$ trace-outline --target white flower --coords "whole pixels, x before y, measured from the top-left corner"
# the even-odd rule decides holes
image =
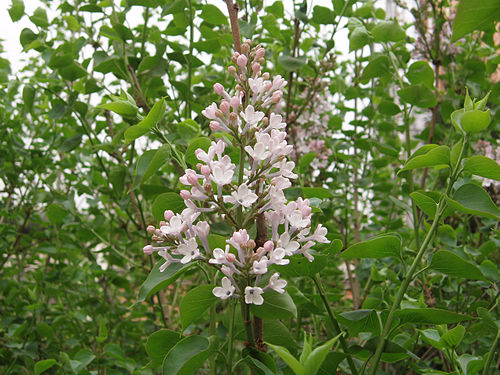
[[[248,186],[245,184],[241,184],[236,192],[232,192],[231,196],[224,197],[224,201],[229,203],[238,204],[245,207],[249,207],[257,200],[258,196],[249,190]]]
[[[254,261],[253,266],[253,273],[256,274],[265,274],[267,271],[267,266],[268,258],[265,256],[263,256],[260,261]]]
[[[293,255],[295,251],[299,249],[300,245],[297,241],[290,241],[290,233],[286,232],[281,235],[277,245],[278,248],[283,248],[287,256],[291,256]]]
[[[281,248],[276,248],[276,249],[272,251],[270,258],[270,263],[276,264],[279,265],[285,265],[291,262],[287,259],[283,258],[287,255],[285,249]]]
[[[235,290],[235,288],[232,284],[229,278],[225,277],[223,277],[222,282],[222,287],[215,287],[212,292],[214,296],[215,296],[224,300],[232,296]]]
[[[201,254],[198,248],[198,245],[195,238],[193,237],[188,240],[184,243],[179,245],[177,249],[178,253],[185,256],[181,259],[181,263],[184,264],[188,263],[201,255]]]
[[[289,215],[287,215],[287,219],[288,219],[292,227],[302,229],[310,225],[310,218],[303,218],[302,212],[299,210],[295,210]]]
[[[218,185],[225,185],[230,184],[234,173],[233,169],[229,169],[223,164],[219,162],[216,162],[212,170],[212,180]]]
[[[173,259],[167,250],[160,250],[158,253],[159,255],[165,259],[165,263],[162,264],[159,269],[160,272],[164,272],[165,269],[171,264]]]
[[[252,105],[248,105],[245,110],[246,111],[240,113],[241,117],[245,120],[248,125],[253,127],[254,126],[260,121],[261,121],[264,116],[264,112],[258,111],[256,112],[253,106]]]
[[[284,288],[286,287],[287,283],[284,279],[279,279],[279,273],[274,273],[271,277],[269,281],[269,287],[277,292],[281,294],[284,293]]]
[[[246,145],[245,150],[256,162],[261,161],[266,159],[271,156],[270,152],[266,150],[266,146],[263,143],[257,142],[253,148],[251,146],[247,146]]]
[[[312,239],[320,243],[328,243],[330,242],[326,237],[328,230],[320,224],[319,224],[316,229],[312,237],[314,237]]]
[[[210,106],[206,107],[206,109],[202,111],[202,114],[209,119],[213,120],[217,119],[216,115],[216,111],[218,108],[216,103],[212,103]]]
[[[180,215],[176,215],[170,219],[169,225],[162,226],[160,229],[163,234],[166,235],[178,235],[184,230],[185,226],[185,224]]]
[[[278,114],[272,113],[271,113],[269,121],[269,126],[267,126],[271,129],[282,129],[286,127],[286,123],[282,122],[282,116]]]
[[[209,263],[214,264],[225,264],[227,263],[226,256],[229,252],[229,245],[226,245],[225,251],[219,248],[215,248],[213,251],[213,258],[209,259]]]
[[[262,305],[264,301],[263,297],[261,296],[263,292],[262,288],[257,287],[253,287],[247,286],[245,289],[245,303],[249,304]]]

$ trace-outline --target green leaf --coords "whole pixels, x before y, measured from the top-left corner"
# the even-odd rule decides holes
[[[200,127],[194,120],[188,119],[177,124],[177,132],[180,136],[182,138],[186,140],[190,140],[200,135]]]
[[[367,258],[380,258],[399,255],[401,250],[401,240],[399,237],[392,235],[383,235],[385,236],[375,237],[368,240],[360,242],[351,246],[341,253],[340,254],[344,259]]]
[[[163,367],[162,371],[163,375],[191,375],[196,372],[217,348],[215,337],[206,338],[198,335],[194,335],[185,338],[179,341],[167,354],[163,362]]]
[[[35,90],[33,86],[31,85],[25,85],[23,89],[22,95],[24,107],[23,108],[26,112],[31,113],[33,109],[33,105],[35,96]]]
[[[90,350],[86,349],[82,349],[76,354],[72,360],[70,360],[70,365],[74,373],[77,374],[90,364],[95,358],[95,356]]]
[[[361,27],[357,27],[350,33],[349,38],[349,50],[352,51],[359,49],[370,43],[372,38],[364,26],[359,26]]]
[[[182,327],[183,331],[193,322],[201,316],[217,299],[212,292],[214,285],[200,285],[189,291],[182,299],[180,305],[180,312]]]
[[[336,373],[337,369],[341,362],[345,359],[346,355],[344,353],[338,352],[329,352],[326,357],[321,367],[320,368],[318,373],[321,375],[330,375]]]
[[[152,366],[155,368],[159,368],[162,364],[165,357],[171,348],[177,344],[181,340],[182,336],[179,335],[179,333],[166,329],[162,329],[151,334],[148,338],[146,345],[146,351],[150,357],[152,361]]]
[[[207,152],[211,144],[211,139],[207,137],[199,137],[193,139],[189,144],[185,153],[185,161],[192,166],[196,166],[199,161],[195,154],[196,149],[201,149]]]
[[[443,345],[440,340],[440,333],[435,329],[427,329],[425,330],[417,330],[421,333],[421,337],[423,341],[432,346],[440,350],[444,349],[443,348]]]
[[[302,66],[306,64],[307,60],[306,56],[297,57],[293,57],[289,55],[280,55],[278,58],[278,63],[287,71],[294,71],[299,70]]]
[[[58,362],[54,359],[44,359],[46,360],[42,360],[35,363],[34,370],[35,375],[37,375],[41,374],[56,364]]]
[[[380,22],[374,26],[371,32],[374,37],[376,41],[381,42],[390,42],[388,41],[397,42],[402,40],[406,37],[406,33],[401,27],[396,20],[392,21],[384,21]]]
[[[318,371],[326,357],[328,353],[339,338],[343,333],[340,334],[318,347],[313,350],[307,357],[304,363],[304,374],[308,374],[315,375]]]
[[[432,269],[445,274],[451,276],[463,279],[478,280],[487,281],[479,268],[475,265],[469,262],[452,252],[445,250],[441,250],[433,255],[431,263],[429,267]]]
[[[409,308],[407,309],[396,310],[395,317],[399,318],[401,324],[407,323],[430,324],[452,324],[474,319],[472,316],[460,314],[446,310],[434,308]]]
[[[147,133],[161,120],[164,115],[166,106],[165,99],[163,97],[160,101],[156,102],[151,110],[148,114],[139,124],[129,127],[125,132],[125,142],[131,142],[138,138]]]
[[[101,104],[97,108],[105,109],[116,113],[121,116],[135,117],[137,113],[138,109],[136,105],[129,102],[125,100],[117,100],[112,102]]]
[[[500,165],[494,160],[484,156],[479,155],[475,155],[465,160],[464,170],[469,173],[486,178],[495,180],[500,181]]]
[[[461,325],[457,325],[457,326],[450,330],[446,332],[441,336],[440,341],[442,344],[448,348],[453,349],[457,347],[461,342],[465,334],[465,328]]]
[[[274,350],[289,367],[293,370],[296,375],[305,375],[304,366],[299,363],[299,362],[286,348],[279,346],[274,345],[267,343],[268,346]]]
[[[82,138],[82,134],[76,134],[64,140],[62,144],[58,147],[58,150],[63,153],[65,153],[73,150],[79,146],[81,142]]]
[[[266,319],[263,321],[264,329],[264,335],[263,337],[265,341],[276,345],[284,346],[290,350],[296,350],[298,346],[293,338],[290,333],[288,329],[280,320],[274,319]]]
[[[461,127],[465,132],[473,134],[478,133],[487,128],[491,120],[490,114],[489,110],[483,112],[483,111],[476,109],[472,109],[474,110],[465,111],[462,115],[460,119],[460,123]]]
[[[426,145],[421,148],[415,152],[400,171],[398,171],[398,174],[404,171],[409,170],[420,168],[431,167],[438,167],[449,166],[450,160],[450,150],[448,146]]]
[[[413,84],[418,84],[422,83],[423,84],[430,89],[432,89],[434,82],[434,72],[433,70],[427,61],[417,61],[410,66],[406,75],[409,81]]]
[[[171,151],[169,144],[165,144],[157,150],[149,150],[144,153],[138,160],[135,173],[136,175],[132,190],[140,184],[145,182],[152,176],[165,164],[170,161]]]
[[[164,262],[159,261],[154,267],[150,273],[147,278],[141,286],[138,297],[136,303],[142,302],[160,290],[164,288],[172,283],[188,269],[193,263],[188,264],[174,263],[170,264],[162,273],[159,269]]]
[[[313,12],[312,19],[315,23],[320,24],[334,24],[335,22],[335,13],[330,9],[326,7],[317,5],[313,8]]]
[[[305,172],[311,163],[317,156],[318,155],[314,152],[310,152],[306,154],[305,154],[300,158],[299,163],[299,167],[300,173],[305,173]]]
[[[200,17],[203,19],[207,22],[214,25],[227,25],[227,18],[217,6],[210,4],[205,4],[202,8],[202,13],[201,11]]]
[[[437,101],[433,92],[429,88],[422,84],[414,84],[403,88],[398,91],[398,94],[403,101],[412,105],[423,108],[428,108],[433,107],[437,105]]]
[[[8,11],[11,19],[14,23],[21,19],[24,14],[25,7],[24,4],[23,0],[12,0],[12,2],[11,6]]]
[[[478,373],[484,366],[485,358],[476,357],[469,354],[461,354],[457,360],[464,374],[465,375],[474,375]]]
[[[320,188],[307,187],[303,187],[302,190],[303,193],[305,198],[311,198],[328,199],[333,198],[333,194],[327,189],[319,187]]]
[[[158,195],[153,203],[152,208],[152,212],[154,217],[159,221],[164,220],[164,212],[167,210],[171,210],[175,213],[181,213],[186,207],[184,201],[180,195],[176,193],[172,192],[168,192]]]
[[[376,335],[380,334],[380,326],[376,311],[371,309],[362,309],[358,310],[350,311],[337,315],[339,322],[348,327],[349,331],[351,335],[356,335],[360,332],[372,332],[376,334]]]
[[[244,359],[246,363],[250,368],[252,372],[252,374],[259,375],[274,375],[276,372],[270,369],[263,363],[257,359],[252,357],[253,356],[247,355],[249,356],[244,357]]]
[[[463,184],[455,193],[453,199],[447,197],[446,199],[450,207],[465,213],[484,217],[492,219],[500,220],[500,209],[495,205],[490,196],[484,189],[474,184]]]
[[[370,79],[383,76],[385,74],[390,72],[391,66],[389,58],[385,55],[380,55],[373,58],[364,69],[360,77],[360,83],[367,83]]]
[[[415,191],[417,192],[410,193],[410,196],[413,201],[425,214],[431,218],[434,218],[436,211],[438,203],[432,197],[428,195],[423,192]]]
[[[123,190],[125,185],[125,181],[127,174],[127,167],[123,165],[116,165],[111,168],[109,174],[109,180],[111,183],[113,187],[114,192],[120,197],[123,192]]]
[[[52,224],[56,224],[61,223],[68,214],[68,212],[65,208],[60,205],[56,203],[52,203],[47,207],[46,212],[47,216]]]
[[[34,12],[32,16],[29,17],[32,22],[37,26],[41,28],[46,28],[50,25],[49,24],[47,16],[45,9],[38,7]]]
[[[453,31],[451,41],[454,42],[465,35],[475,30],[480,30],[491,29],[495,21],[500,21],[500,3],[496,0],[483,0],[480,2],[473,0],[460,0],[457,9],[452,28]]]
[[[265,302],[261,305],[255,305],[253,303],[250,307],[252,313],[263,319],[289,319],[297,316],[297,309],[291,297],[285,292],[281,294],[272,290],[267,290],[262,296]]]

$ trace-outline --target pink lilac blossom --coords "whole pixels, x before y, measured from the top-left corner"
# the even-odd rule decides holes
[[[276,104],[281,100],[286,82],[280,75],[273,78],[262,72],[265,50],[259,45],[251,49],[248,40],[242,54],[236,53],[232,56],[234,65],[228,69],[237,82],[233,93],[218,82],[214,86],[214,92],[222,98],[220,104],[213,103],[201,113],[209,120],[212,131],[218,131],[228,134],[235,141],[232,145],[221,139],[212,142],[207,150],[197,149],[195,155],[199,162],[194,170],[188,168],[178,181],[185,186],[180,193],[186,207],[181,213],[165,212],[165,221],[160,223],[159,229],[148,225],[148,233],[152,234],[153,245],[144,246],[144,253],[151,254],[156,250],[165,260],[160,272],[173,263],[187,264],[198,261],[217,268],[224,274],[221,285],[213,288],[213,294],[222,299],[239,298],[246,303],[260,305],[264,300],[263,294],[270,289],[282,294],[287,283],[275,272],[266,277],[276,266],[285,266],[290,263],[289,257],[300,254],[313,261],[310,249],[317,243],[327,243],[326,229],[320,225],[313,229],[311,225],[312,211],[309,200],[301,198],[288,202],[283,192],[297,176],[294,172],[295,163],[287,159],[295,150],[287,142],[286,126],[281,115],[276,113]],[[209,242],[211,219],[222,219],[235,228],[232,236],[228,238],[224,249],[217,247],[211,248]],[[262,218],[269,229],[271,238],[258,247],[247,231],[255,223],[258,217]],[[226,150],[229,146],[240,150],[239,165],[234,164]],[[197,221],[202,214],[205,220]]]

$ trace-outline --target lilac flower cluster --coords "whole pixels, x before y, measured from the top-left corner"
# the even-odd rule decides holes
[[[213,294],[224,300],[231,297],[244,299],[245,303],[259,305],[263,303],[263,293],[270,288],[282,294],[287,283],[276,272],[268,276],[271,265],[288,265],[290,256],[301,253],[312,262],[313,256],[307,251],[317,243],[328,243],[326,228],[319,225],[313,230],[311,226],[311,208],[308,200],[301,198],[288,202],[283,191],[291,185],[290,179],[298,177],[293,171],[295,164],[286,158],[293,152],[293,147],[287,143],[286,125],[281,116],[272,111],[281,100],[286,82],[280,75],[271,80],[269,73],[262,73],[261,68],[264,61],[265,50],[259,45],[252,49],[249,40],[242,45],[242,52],[233,54],[233,64],[228,69],[238,83],[231,95],[219,82],[214,85],[214,92],[222,97],[220,104],[213,103],[201,113],[210,120],[211,131],[222,131],[226,140],[213,141],[207,151],[199,149],[194,153],[199,161],[195,170],[187,169],[179,181],[187,187],[179,193],[187,206],[181,214],[165,211],[165,221],[160,222],[159,229],[149,225],[148,231],[152,235],[153,245],[144,246],[144,252],[150,254],[156,251],[166,260],[159,270],[164,271],[172,262],[185,264],[195,261],[202,261],[217,268],[224,274],[221,285],[213,289]],[[221,217],[236,230],[226,242],[225,248],[209,248],[210,225],[208,221],[197,221],[202,213],[206,219],[212,216]],[[246,230],[259,220],[266,225],[266,237],[259,247]],[[240,150],[239,166],[235,165],[226,151],[227,146],[236,148]]]

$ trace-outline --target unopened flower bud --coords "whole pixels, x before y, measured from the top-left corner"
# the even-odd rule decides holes
[[[220,110],[225,113],[229,113],[230,105],[228,101],[224,100],[222,100],[220,104]]]
[[[274,92],[271,99],[273,103],[277,103],[281,100],[283,95],[281,91],[278,91]]]
[[[268,80],[270,76],[269,73],[270,72],[264,72],[262,76],[264,80]]]
[[[208,176],[210,174],[211,170],[209,166],[205,165],[203,165],[200,170],[201,172],[204,176]]]
[[[233,275],[234,271],[229,267],[224,265],[224,266],[221,267],[221,272],[225,275],[229,277],[231,277]]]
[[[268,125],[269,121],[268,117],[264,117],[262,120],[263,125],[266,126]]]
[[[156,229],[153,225],[148,225],[147,228],[147,233],[150,234],[154,234],[154,233]]]
[[[173,211],[169,210],[167,210],[164,212],[164,216],[165,220],[170,221],[170,220],[174,215]]]
[[[259,247],[255,252],[256,255],[258,255],[264,251],[264,248],[263,247]]]
[[[235,67],[231,65],[231,66],[228,67],[228,71],[231,75],[235,75],[236,73],[236,69]]]
[[[192,185],[196,185],[198,182],[198,177],[197,179],[196,175],[192,174],[188,174],[187,177],[187,181]]]
[[[232,253],[228,253],[226,256],[226,260],[231,263],[233,263],[236,259],[235,255]]]
[[[209,125],[211,130],[214,131],[216,131],[220,129],[220,124],[216,121],[211,121]]]
[[[204,187],[205,192],[210,195],[213,194],[213,189],[211,184],[210,183],[206,183],[203,187]]]
[[[229,115],[229,120],[234,123],[235,122],[237,121],[238,116],[235,112],[231,112]]]
[[[237,59],[237,65],[241,68],[247,67],[246,66],[248,62],[248,58],[244,55],[240,55]]]
[[[269,240],[264,243],[264,249],[266,249],[268,251],[272,251],[274,248],[274,243],[271,241]]]
[[[242,240],[241,234],[239,232],[235,232],[234,234],[233,232],[233,239],[236,243],[240,243]]]
[[[224,89],[223,85],[219,83],[215,83],[213,87],[215,93],[219,95],[222,95],[224,91]]]
[[[255,54],[256,58],[259,59],[263,58],[265,55],[265,50],[264,48],[261,48],[257,49],[257,50]]]
[[[143,251],[144,253],[149,255],[153,253],[153,247],[151,245],[147,245],[143,247]]]
[[[252,71],[256,73],[260,71],[261,67],[262,66],[258,63],[253,63],[252,66]]]
[[[250,249],[254,249],[256,245],[255,241],[251,239],[251,241],[250,239],[247,243],[247,247]]]
[[[265,83],[265,90],[268,91],[272,88],[272,82],[269,81]]]
[[[246,42],[242,44],[241,49],[243,54],[248,54],[250,50],[250,44]]]
[[[190,198],[191,197],[191,193],[187,190],[182,190],[180,191],[180,195],[184,200],[185,198],[185,200]]]
[[[168,223],[164,221],[160,221],[159,225],[160,229],[162,226],[166,226],[167,224]]]
[[[240,100],[237,96],[233,96],[230,101],[230,105],[233,109],[235,111],[237,110],[240,104]]]

